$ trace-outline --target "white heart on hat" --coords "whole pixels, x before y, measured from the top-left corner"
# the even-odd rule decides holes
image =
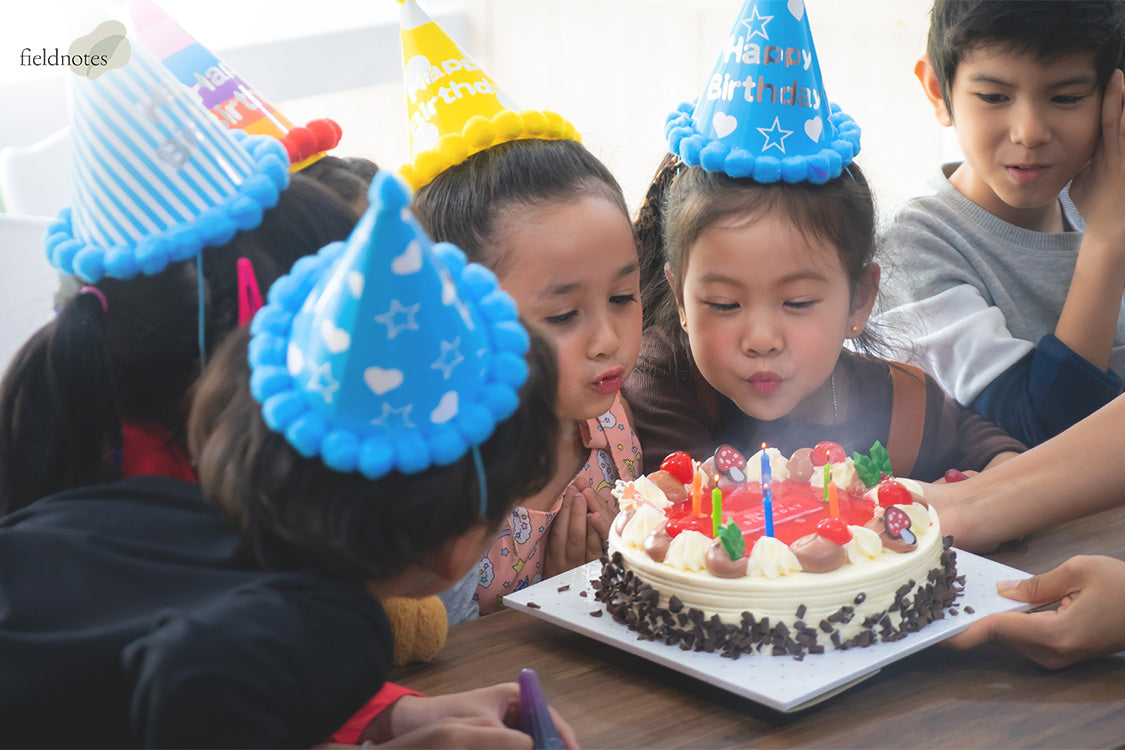
[[[391,263],[391,269],[394,274],[399,275],[407,275],[412,274],[420,270],[422,266],[422,254],[420,244],[416,241],[411,241],[403,253],[393,259]]]
[[[347,276],[347,283],[350,290],[354,296],[358,298],[362,295],[365,280],[363,274],[358,271],[350,271]]]
[[[804,0],[788,0],[787,8],[796,20],[800,21],[804,15],[805,9]]]
[[[431,412],[430,419],[433,424],[442,424],[448,421],[457,415],[458,411],[458,395],[456,391],[448,391],[443,395],[435,409]]]
[[[330,320],[323,320],[321,327],[321,334],[323,338],[327,349],[332,353],[337,354],[345,351],[351,346],[351,336],[347,331],[336,327]]]
[[[385,369],[373,366],[365,369],[364,374],[364,380],[368,387],[377,395],[382,395],[398,387],[403,383],[404,377],[401,370],[393,369]]]
[[[302,352],[298,346],[291,341],[287,349],[287,370],[291,376],[295,377],[302,371],[304,364],[304,357]]]
[[[714,114],[712,123],[718,138],[723,138],[736,130],[738,122],[736,117],[732,116],[720,111]]]
[[[823,129],[823,120],[818,116],[804,122],[804,131],[809,138],[814,142],[819,142]]]

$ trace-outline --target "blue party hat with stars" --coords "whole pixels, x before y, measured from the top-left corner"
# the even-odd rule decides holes
[[[432,243],[407,209],[408,189],[390,172],[379,172],[369,190],[369,208],[347,241],[329,244],[316,255],[302,259],[270,289],[268,304],[258,312],[251,326],[251,392],[261,405],[268,427],[283,434],[303,457],[319,457],[332,469],[343,472],[357,471],[372,480],[395,470],[407,474],[454,462],[488,438],[498,423],[513,413],[528,372],[524,357],[530,340],[517,319],[517,308],[487,268],[467,261],[462,251],[447,243]]]
[[[230,131],[220,125],[142,45],[131,42],[125,24],[111,19],[74,44],[87,43],[102,51],[111,42],[124,66],[91,69],[68,76],[70,88],[70,128],[74,169],[72,200],[48,230],[46,248],[49,261],[55,268],[94,283],[105,275],[123,279],[160,272],[171,263],[197,257],[204,247],[225,244],[239,231],[259,226],[265,210],[275,205],[280,192],[288,183],[288,158],[283,146],[275,138]]]
[[[859,127],[837,106],[828,102],[803,0],[747,0],[724,46],[704,91],[695,104],[685,103],[669,116],[666,127],[670,150],[687,165],[765,183],[778,181],[822,183],[839,176],[859,151]]]

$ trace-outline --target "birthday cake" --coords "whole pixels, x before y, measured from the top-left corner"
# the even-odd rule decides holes
[[[948,540],[942,538],[938,516],[924,501],[921,484],[891,475],[888,455],[877,442],[869,456],[846,457],[838,444],[822,443],[784,458],[776,449],[764,449],[747,461],[731,446],[723,446],[701,465],[682,452],[668,456],[658,471],[615,487],[621,510],[612,525],[601,575],[594,587],[607,612],[645,639],[660,640],[685,650],[709,651],[736,658],[744,652],[796,656],[899,640],[947,614],[963,587]]]

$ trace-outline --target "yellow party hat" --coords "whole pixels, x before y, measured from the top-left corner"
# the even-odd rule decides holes
[[[555,112],[535,110],[518,110],[493,81],[413,0],[399,0],[401,7],[401,32],[411,147],[411,161],[399,170],[402,176],[414,190],[422,187],[443,171],[494,145],[520,139],[581,140],[572,124]]]

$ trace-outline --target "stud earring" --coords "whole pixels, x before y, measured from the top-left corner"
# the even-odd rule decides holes
[[[857,325],[853,325],[851,328],[851,332],[853,337],[858,335],[859,331],[859,327]]]
[[[686,319],[681,319],[680,322],[681,327],[682,327],[685,331],[687,327],[687,323]]]

